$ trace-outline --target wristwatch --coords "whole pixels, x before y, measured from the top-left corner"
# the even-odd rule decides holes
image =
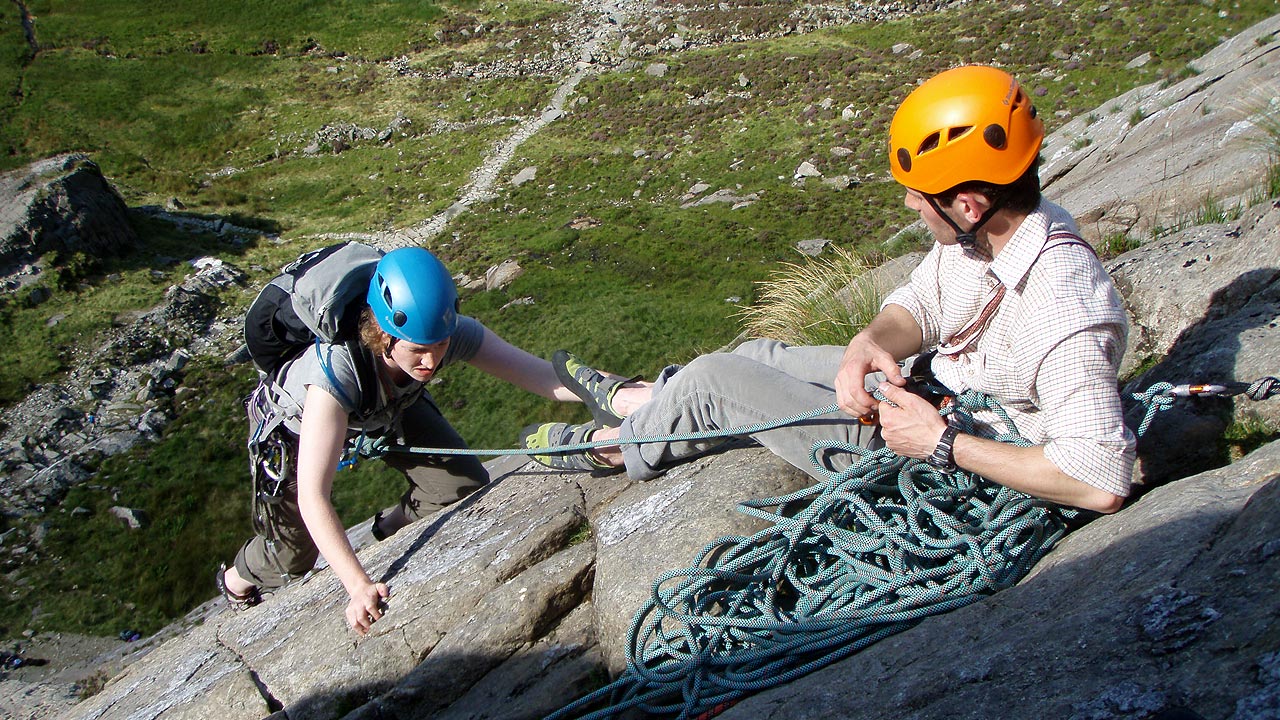
[[[926,459],[927,463],[945,472],[953,472],[956,468],[953,455],[953,445],[959,429],[952,425],[948,424],[932,454]]]

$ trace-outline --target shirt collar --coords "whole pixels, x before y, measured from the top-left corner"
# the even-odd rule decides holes
[[[1043,201],[1036,209],[1025,217],[1013,235],[1001,251],[990,263],[988,269],[1005,287],[1013,288],[1018,286],[1041,254],[1048,234],[1050,220]]]

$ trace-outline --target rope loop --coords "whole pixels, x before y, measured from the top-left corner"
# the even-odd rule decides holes
[[[821,478],[817,484],[790,494],[739,503],[739,510],[770,524],[750,537],[726,536],[705,545],[692,566],[664,573],[652,584],[649,601],[634,617],[628,636],[628,668],[614,683],[580,699],[548,717],[602,720],[632,709],[675,718],[707,718],[749,694],[787,682],[832,663],[935,614],[957,609],[1016,583],[1067,532],[1062,510],[962,470],[946,473],[921,460],[898,456],[886,448],[874,450],[828,441],[811,448],[811,459]],[[996,408],[988,397],[967,392],[942,411],[967,432],[974,430],[973,411]],[[998,412],[1007,426],[1000,436],[1024,442],[1006,413]],[[826,462],[843,454],[850,463],[839,469]],[[603,701],[609,705],[581,715],[574,715]]]
[[[1244,394],[1254,401],[1260,401],[1280,394],[1280,380],[1272,376],[1267,376],[1252,382]]]
[[[1146,391],[1132,394],[1131,397],[1145,407],[1146,411],[1137,431],[1138,436],[1144,435],[1149,428],[1157,413],[1172,407],[1176,398],[1172,393],[1174,385],[1167,382],[1159,382],[1150,386]]]

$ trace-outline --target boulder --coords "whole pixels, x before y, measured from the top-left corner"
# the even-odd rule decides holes
[[[517,279],[523,274],[523,269],[515,259],[508,259],[486,270],[485,277],[485,289],[490,291],[505,288]]]
[[[136,246],[138,238],[129,221],[128,209],[119,194],[105,178],[97,165],[83,154],[67,154],[35,163],[22,170],[0,174],[0,260],[0,276],[7,277],[48,252],[82,253],[91,258],[117,255]]]
[[[1171,85],[1160,83],[1138,87],[1086,114],[1075,117],[1047,138],[1042,150],[1041,180],[1048,193],[1075,215],[1086,238],[1095,241],[1119,234],[1145,240],[1156,229],[1175,227],[1198,211],[1198,205],[1210,196],[1228,208],[1236,197],[1246,200],[1265,174],[1269,162],[1265,130],[1250,119],[1274,110],[1280,91],[1272,57],[1280,43],[1280,15],[1276,15],[1229,39],[1190,65],[1197,73]]]
[[[768,451],[758,448],[740,450],[674,467],[660,479],[632,486],[591,517],[596,542],[597,574],[593,598],[597,633],[602,653],[612,674],[625,669],[632,616],[649,598],[652,591],[650,581],[664,569],[673,569],[673,559],[680,558],[690,562],[711,539],[727,535],[748,536],[765,528],[763,522],[735,511],[737,502],[746,499],[784,495],[813,484],[811,478]]]
[[[1108,270],[1124,298],[1131,317],[1129,346],[1122,364],[1122,374],[1127,374],[1150,357],[1167,357],[1194,326],[1223,321],[1242,312],[1265,322],[1266,298],[1275,298],[1280,280],[1280,257],[1273,256],[1280,243],[1280,208],[1264,204],[1249,209],[1238,221],[1191,227],[1165,242],[1148,243],[1106,264]],[[1230,371],[1234,376],[1234,367],[1217,367],[1215,372]],[[1260,362],[1250,372],[1263,371]],[[1274,262],[1258,261],[1272,255]],[[1227,348],[1218,348],[1217,353],[1225,353]]]

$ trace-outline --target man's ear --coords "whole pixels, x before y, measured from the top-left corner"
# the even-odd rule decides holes
[[[954,206],[970,224],[977,223],[991,206],[989,199],[984,194],[973,192],[961,192],[956,195]]]

